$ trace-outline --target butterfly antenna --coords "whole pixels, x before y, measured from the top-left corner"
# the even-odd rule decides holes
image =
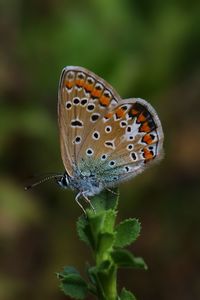
[[[60,177],[62,177],[62,175],[60,174],[57,175],[53,174],[55,175],[48,176],[30,185],[24,187],[26,188],[23,189],[28,190],[40,184],[52,179],[56,179]]]

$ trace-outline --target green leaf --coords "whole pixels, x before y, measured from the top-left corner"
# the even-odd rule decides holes
[[[129,219],[125,220],[122,222],[117,226],[116,227],[116,233],[115,246],[118,247],[124,247],[129,245],[136,240],[139,235],[141,228],[141,226],[137,219],[133,218],[135,219]]]
[[[88,293],[88,288],[87,284],[80,275],[81,274],[74,273],[70,273],[72,274],[67,274],[62,277],[60,275],[60,283],[61,281],[60,287],[61,289],[64,293],[66,295],[76,299],[85,299]]]
[[[76,268],[72,266],[65,266],[63,272],[59,273],[62,274],[63,276],[67,275],[72,274],[80,274]]]
[[[123,249],[118,249],[111,252],[111,256],[115,264],[119,267],[126,267],[143,269],[147,270],[147,266],[143,259],[140,257],[135,257],[130,251]]]
[[[112,191],[105,190],[98,195],[92,198],[92,203],[97,213],[98,212],[104,210],[112,209],[112,210],[116,209],[118,203],[119,193],[119,192],[118,188],[114,188],[116,189],[112,189]]]
[[[120,299],[121,300],[136,300],[135,296],[129,291],[124,288],[123,288],[121,292]]]
[[[87,275],[91,283],[94,285],[96,284],[96,272],[95,274],[96,267],[92,266],[91,267],[88,263],[86,270]]]
[[[78,235],[80,239],[80,240],[84,241],[87,245],[91,246],[92,249],[94,249],[95,245],[95,243],[91,230],[90,226],[88,222],[88,220],[85,215],[83,215],[78,219],[77,224],[77,229]]]

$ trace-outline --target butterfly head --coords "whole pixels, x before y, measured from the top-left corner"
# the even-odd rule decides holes
[[[69,187],[69,175],[65,172],[63,175],[63,176],[56,178],[56,180],[59,186],[65,189]]]

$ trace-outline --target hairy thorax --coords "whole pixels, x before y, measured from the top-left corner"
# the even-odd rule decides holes
[[[70,177],[69,180],[69,185],[72,189],[76,190],[85,194],[85,196],[93,196],[100,193],[103,189],[103,184],[98,180],[94,174],[89,174],[79,173],[81,174],[77,174],[73,177]]]
[[[77,191],[82,193],[86,196],[93,196],[100,193],[104,188],[104,184],[103,183],[94,171],[89,168],[86,168],[81,170],[77,167],[76,170],[73,175],[74,176],[70,176],[65,172],[62,178],[58,182],[61,187],[66,188],[70,188]]]

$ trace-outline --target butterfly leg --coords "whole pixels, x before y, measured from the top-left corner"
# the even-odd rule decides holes
[[[115,195],[118,195],[118,193],[117,193],[112,190],[108,188],[105,189]]]
[[[84,195],[81,193],[83,192],[80,192],[76,195],[75,200],[79,206],[80,206],[86,216],[86,211],[85,210],[79,201],[80,196]]]
[[[92,210],[96,213],[95,209],[90,200],[89,201],[89,197],[88,199],[87,197],[84,193],[83,191],[82,195],[86,202],[91,206]]]

